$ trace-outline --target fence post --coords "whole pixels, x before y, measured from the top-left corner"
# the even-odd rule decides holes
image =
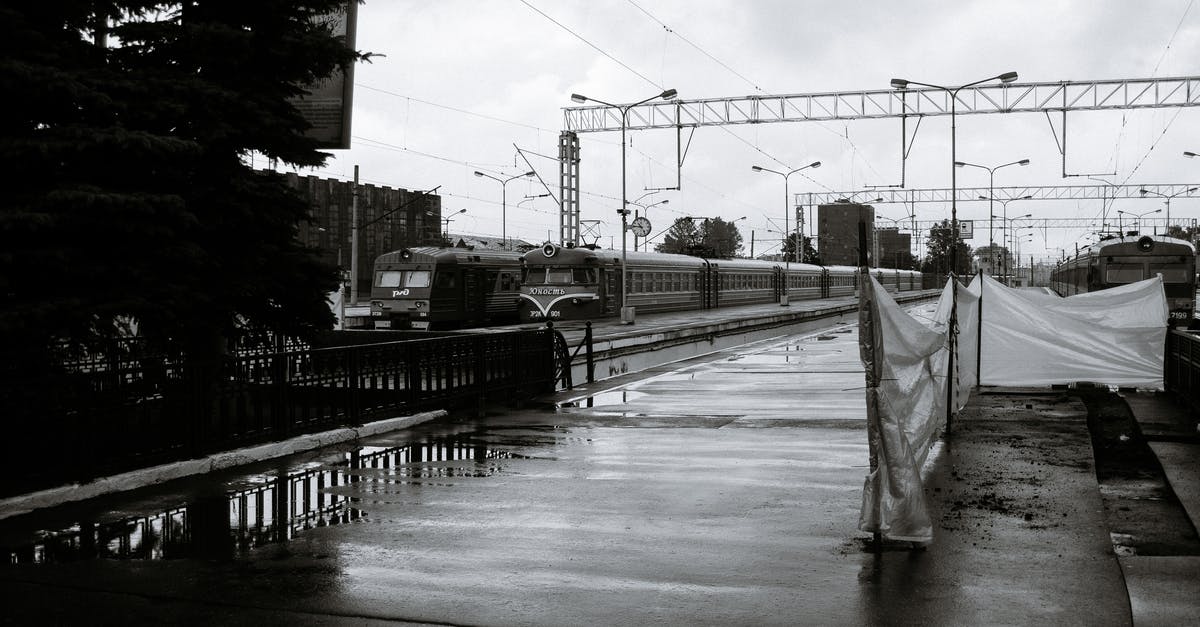
[[[593,342],[593,336],[592,321],[587,321],[585,327],[585,336],[584,336],[586,360],[586,374],[588,383],[594,383],[594,365]]]
[[[361,370],[360,358],[362,351],[362,346],[357,345],[349,347],[348,358],[348,385],[350,397],[350,405],[348,413],[348,426],[359,426],[363,423],[362,407]]]

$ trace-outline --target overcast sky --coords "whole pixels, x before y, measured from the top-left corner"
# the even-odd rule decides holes
[[[557,186],[557,141],[572,92],[615,103],[636,102],[673,87],[683,99],[886,89],[893,76],[950,87],[1015,70],[1021,83],[1200,76],[1200,9],[1195,0],[864,1],[702,0],[370,0],[359,9],[358,49],[384,55],[356,68],[352,150],[338,152],[316,175],[350,180],[357,163],[363,182],[417,190],[439,187],[445,216],[466,208],[450,225],[450,231],[542,241],[558,238],[558,210],[551,198],[525,199],[546,192],[537,181],[508,183],[506,221],[501,227],[501,184],[472,174],[477,169],[505,178],[528,170],[513,144],[524,150],[545,182]],[[752,228],[759,254],[779,243],[778,227],[785,213],[782,178],[750,170],[752,165],[785,171],[820,159],[823,167],[790,177],[790,192],[853,191],[900,181],[900,120],[888,119],[705,127],[692,136],[678,191],[660,191],[641,202],[670,201],[649,211],[655,234],[683,215],[736,218],[748,251]],[[1183,151],[1200,152],[1200,108],[1069,113],[1067,172],[1104,174],[1110,183],[1137,184],[1200,183],[1200,159],[1185,159]],[[1081,185],[1097,181],[1064,177],[1055,135],[1044,113],[958,116],[957,159],[992,166],[1029,157],[1031,166],[1003,168],[996,175],[996,186]],[[581,219],[600,221],[601,245],[620,244],[620,133],[581,133]],[[676,185],[674,130],[630,131],[627,157],[629,199],[639,198],[646,188]],[[909,189],[950,187],[949,116],[925,120],[913,141],[904,181]],[[1057,257],[1090,237],[1082,231],[1039,228],[1021,247],[1022,256]],[[1099,217],[1099,201],[1014,201],[1008,217],[1029,213],[1037,217]],[[1200,219],[1200,198],[1177,198],[1171,203],[1172,218]],[[1110,211],[1147,212],[1163,206],[1161,198],[1118,200]],[[987,221],[987,202],[959,202],[958,218]],[[988,185],[987,171],[967,167],[958,171],[959,187]],[[917,220],[949,219],[948,203],[916,206]],[[891,219],[907,216],[906,206],[880,204],[876,212]],[[986,227],[977,222],[975,247],[986,244]]]

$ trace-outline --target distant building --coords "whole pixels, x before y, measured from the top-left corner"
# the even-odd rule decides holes
[[[859,265],[859,223],[865,224],[866,246],[869,266],[874,266],[874,208],[870,205],[846,202],[818,205],[818,250],[822,263],[829,265],[844,265],[855,266]]]
[[[358,188],[358,293],[361,300],[364,294],[369,298],[374,260],[381,254],[406,247],[424,245],[437,245],[443,243],[441,230],[442,220],[441,199],[438,195],[359,183]],[[286,175],[289,185],[308,200],[312,221],[299,224],[299,239],[304,243],[321,249],[323,259],[340,267],[348,278],[351,265],[351,218],[353,201],[352,182],[291,173]]]
[[[912,265],[911,242],[911,233],[901,232],[897,227],[888,227],[875,230],[875,253],[873,258],[876,262],[876,266],[882,268],[892,268],[911,269]]]

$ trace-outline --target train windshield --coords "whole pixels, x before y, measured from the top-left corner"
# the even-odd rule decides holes
[[[1151,269],[1152,273],[1162,275],[1164,283],[1169,284],[1185,284],[1190,282],[1190,272],[1188,266],[1165,266],[1163,267],[1155,267]]]
[[[567,284],[594,283],[596,279],[596,268],[582,268],[552,267],[538,267],[530,268],[527,273],[525,283],[534,285],[541,284]]]
[[[1111,284],[1123,284],[1132,283],[1143,280],[1143,266],[1140,264],[1127,264],[1109,263],[1106,270],[1105,282]]]
[[[405,271],[395,270],[377,271],[376,284],[379,287],[429,287],[430,283],[430,272],[421,270]]]

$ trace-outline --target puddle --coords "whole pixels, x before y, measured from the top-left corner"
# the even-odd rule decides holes
[[[559,407],[584,407],[589,408],[624,404],[647,396],[647,393],[624,389],[620,389],[600,393],[581,399],[564,403]],[[687,379],[692,377],[674,377],[677,379]]]
[[[238,477],[238,485],[251,487],[209,497],[193,499],[176,507],[115,520],[87,520],[22,534],[33,539],[26,543],[0,549],[10,564],[58,563],[94,559],[135,560],[162,560],[192,558],[220,559],[237,557],[263,545],[287,542],[315,528],[353,523],[368,518],[369,494],[385,490],[372,484],[402,485],[419,483],[429,486],[428,480],[461,477],[487,477],[503,471],[503,460],[529,458],[473,438],[432,440],[393,447],[363,447],[319,463],[306,463],[286,474]]]

